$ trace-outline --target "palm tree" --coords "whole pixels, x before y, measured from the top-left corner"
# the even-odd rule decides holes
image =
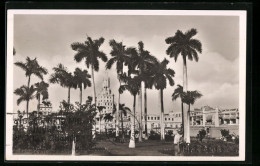
[[[167,85],[167,79],[169,82],[170,86],[172,86],[174,85],[174,81],[172,77],[174,77],[175,73],[173,69],[167,68],[167,64],[170,62],[166,59],[165,59],[157,65],[156,72],[155,72],[153,77],[154,81],[153,80],[155,88],[159,90],[160,101],[161,113],[160,123],[161,129],[161,140],[164,140],[165,136],[164,131],[164,125],[163,121],[164,117],[164,111],[163,94],[163,89],[165,89]]]
[[[188,118],[190,123],[190,115],[189,117],[190,113],[190,105],[193,105],[197,99],[201,98],[202,96],[202,95],[199,91],[195,90],[196,91],[188,91],[183,94],[183,103],[186,103],[188,106]],[[189,123],[188,124],[189,126]]]
[[[87,70],[83,70],[83,72],[80,68],[76,68],[74,72],[74,78],[77,86],[80,90],[80,104],[82,104],[82,88],[86,89],[86,87],[90,87],[91,85],[91,81],[88,79],[92,77],[89,75]]]
[[[135,115],[136,99],[136,95],[139,93],[141,84],[141,80],[139,76],[134,76],[132,79],[131,77],[126,75],[126,73],[125,73],[121,75],[120,78],[125,84],[120,86],[119,91],[121,94],[126,90],[127,90],[132,94],[134,98],[133,105],[133,115],[131,119],[132,119],[131,126],[131,136],[129,146],[129,148],[135,148]]]
[[[182,99],[181,100],[181,104],[182,114],[182,127],[184,123],[184,119],[183,104],[183,100],[184,96],[183,87],[180,85],[176,85],[178,86],[174,91],[172,95],[172,99],[173,101],[177,99],[178,98]]]
[[[105,122],[111,122],[113,119],[114,117],[110,114],[112,113],[106,113],[104,117]],[[106,131],[105,132],[107,133],[107,129],[105,125],[105,129]]]
[[[155,57],[151,55],[149,51],[145,50],[144,49],[144,44],[141,40],[140,42],[139,40],[138,45],[137,57],[132,58],[133,60],[134,66],[136,66],[138,70],[138,75],[141,76],[142,80],[145,84],[145,102],[145,119],[146,121],[147,113],[147,100],[146,89],[149,83],[149,73],[151,69],[151,67],[158,63],[158,61]],[[139,100],[139,104],[140,118],[139,120],[142,127],[142,86],[140,87]],[[142,141],[142,128],[141,126],[139,133],[139,141]],[[147,121],[146,124],[146,138],[147,136]]]
[[[119,91],[121,94],[126,90],[127,90],[132,94],[134,98],[133,107],[133,114],[131,120],[132,118],[131,127],[131,136],[129,144],[129,148],[135,148],[135,111],[136,99],[136,95],[139,93],[141,84],[141,80],[139,76],[134,76],[132,79],[131,77],[126,75],[126,73],[120,75],[120,79],[126,84],[120,86]]]
[[[125,104],[120,104],[119,108],[121,120],[121,124],[122,134],[122,139],[123,143],[125,139],[124,131],[123,116],[123,115],[126,116],[127,114],[127,112],[131,112],[130,108],[126,107]]]
[[[50,80],[49,78],[50,83],[57,83],[61,85],[63,87],[69,88],[68,89],[68,103],[70,103],[70,89],[72,88],[76,88],[77,86],[77,85],[72,74],[73,73],[68,72],[66,66],[65,68],[62,64],[58,64],[58,66],[53,68],[54,72],[55,73],[51,74]]]
[[[187,57],[190,61],[191,60],[195,59],[196,63],[199,60],[198,53],[202,53],[202,45],[200,41],[192,38],[197,34],[197,30],[193,28],[192,29],[184,33],[178,29],[174,36],[166,38],[166,43],[170,45],[166,51],[167,55],[169,55],[174,58],[175,62],[176,62],[179,55],[180,54],[182,55],[183,61],[183,88],[184,92],[187,92],[188,87],[187,72],[187,61],[186,63]],[[188,123],[189,123],[187,106],[188,105],[184,105],[184,110],[186,111],[183,115],[187,118],[184,118],[184,126],[185,130],[184,135],[184,140],[188,143],[190,143],[190,133],[188,133],[189,129]]]
[[[40,107],[40,99],[42,94],[42,100],[48,99],[49,96],[48,91],[49,84],[44,82],[45,81],[40,81],[42,82],[39,82],[35,84],[36,92],[36,97],[38,101],[37,113],[37,117],[39,115]]]
[[[199,91],[195,90],[196,91],[187,91],[187,93],[184,93],[184,100],[183,102],[189,105],[189,111],[190,109],[190,105],[194,105],[195,101],[203,96]]]
[[[135,53],[133,48],[126,48],[125,45],[124,46],[122,42],[117,42],[113,39],[114,40],[110,40],[109,43],[112,48],[110,54],[112,57],[113,58],[109,59],[106,65],[106,69],[111,69],[114,63],[115,65],[116,63],[116,68],[118,76],[119,82],[119,88],[121,85],[121,80],[119,79],[121,74],[123,73],[123,67],[124,65],[128,65],[131,59],[132,54]],[[116,113],[116,137],[120,136],[119,135],[119,118],[118,120],[119,115],[118,111]],[[117,105],[116,110],[120,110],[119,108],[120,106],[120,92],[118,95],[118,101]]]
[[[46,68],[43,67],[39,65],[37,60],[36,58],[34,59],[30,59],[28,56],[25,63],[21,62],[19,62],[13,63],[17,66],[23,69],[26,73],[25,74],[27,78],[28,76],[28,82],[27,87],[30,87],[30,83],[31,75],[35,75],[36,76],[42,80],[43,80],[43,75],[46,75],[48,73]]]
[[[19,105],[22,101],[26,101],[27,102],[26,107],[27,120],[29,117],[29,112],[28,114],[29,110],[28,112],[29,106],[29,101],[33,99],[35,96],[34,94],[35,90],[34,86],[28,87],[24,85],[22,86],[21,87],[16,89],[14,92],[14,94],[18,95],[19,97],[17,101],[17,105]]]
[[[105,62],[107,61],[107,57],[104,52],[100,51],[99,49],[102,44],[103,44],[104,40],[103,36],[96,40],[92,40],[91,37],[87,37],[87,40],[83,43],[76,42],[71,44],[72,49],[77,52],[74,57],[74,60],[77,62],[81,62],[85,57],[85,62],[87,66],[87,68],[91,67],[93,88],[94,93],[93,98],[94,98],[94,102],[96,105],[96,94],[94,76],[94,70],[97,71],[99,71],[99,62],[98,58]]]
[[[50,107],[51,103],[52,102],[48,101],[44,100],[46,101],[42,101],[42,105],[43,104],[48,107],[49,105]]]
[[[99,112],[99,133],[101,133],[101,123],[102,117],[102,113],[101,113],[103,109],[107,109],[106,108],[105,106],[97,106],[97,108]]]

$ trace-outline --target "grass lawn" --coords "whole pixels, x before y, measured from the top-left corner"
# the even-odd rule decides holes
[[[101,141],[97,143],[96,147],[98,148],[102,148],[102,147],[109,151],[110,155],[117,156],[170,156],[159,152],[162,150],[167,149],[173,149],[173,143],[171,142],[160,141],[150,140],[146,140],[142,142],[136,142],[136,147],[134,148],[128,148],[129,142],[121,143],[117,143],[110,141],[104,140],[106,141]]]

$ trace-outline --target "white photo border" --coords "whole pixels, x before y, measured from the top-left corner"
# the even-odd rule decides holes
[[[6,70],[7,68],[6,77],[6,93],[5,132],[5,160],[9,161],[16,160],[26,160],[65,161],[245,161],[245,156],[246,144],[245,140],[246,136],[245,132],[246,126],[246,55],[246,51],[247,17],[247,10],[66,10],[34,10],[28,9],[24,10],[10,9],[7,12],[7,45]],[[91,156],[83,155],[85,156],[53,155],[14,155],[12,152],[13,114],[13,72],[13,43],[14,15],[20,15],[18,14],[35,15],[85,15],[157,15],[194,16],[239,16],[239,113],[240,118],[239,123],[239,156],[232,157],[228,156],[219,157],[203,156]]]

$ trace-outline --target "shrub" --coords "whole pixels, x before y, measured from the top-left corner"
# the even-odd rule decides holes
[[[220,130],[221,132],[222,137],[226,137],[225,138],[229,136],[229,130],[223,129]]]
[[[157,133],[153,131],[150,131],[150,135],[148,139],[151,140],[160,140],[160,134]]]
[[[173,136],[173,131],[169,130],[165,136],[165,141],[173,141],[174,136],[173,138],[172,134]]]
[[[212,140],[205,142],[196,141],[192,140],[189,146],[186,144],[184,144],[184,155],[187,156],[238,156],[239,149],[239,145],[234,143],[228,142],[224,142],[220,140]]]
[[[204,139],[206,135],[206,130],[202,129],[198,132],[197,137],[202,143],[202,139]]]

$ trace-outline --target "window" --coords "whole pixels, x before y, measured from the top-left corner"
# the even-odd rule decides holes
[[[174,121],[174,118],[172,118],[172,121]]]
[[[170,118],[167,119],[170,121]]]
[[[151,120],[153,120],[153,117],[151,117]]]
[[[165,121],[167,121],[167,118],[165,118]]]
[[[150,120],[150,117],[148,117],[148,120]]]
[[[157,117],[157,120],[160,120],[160,117]]]

